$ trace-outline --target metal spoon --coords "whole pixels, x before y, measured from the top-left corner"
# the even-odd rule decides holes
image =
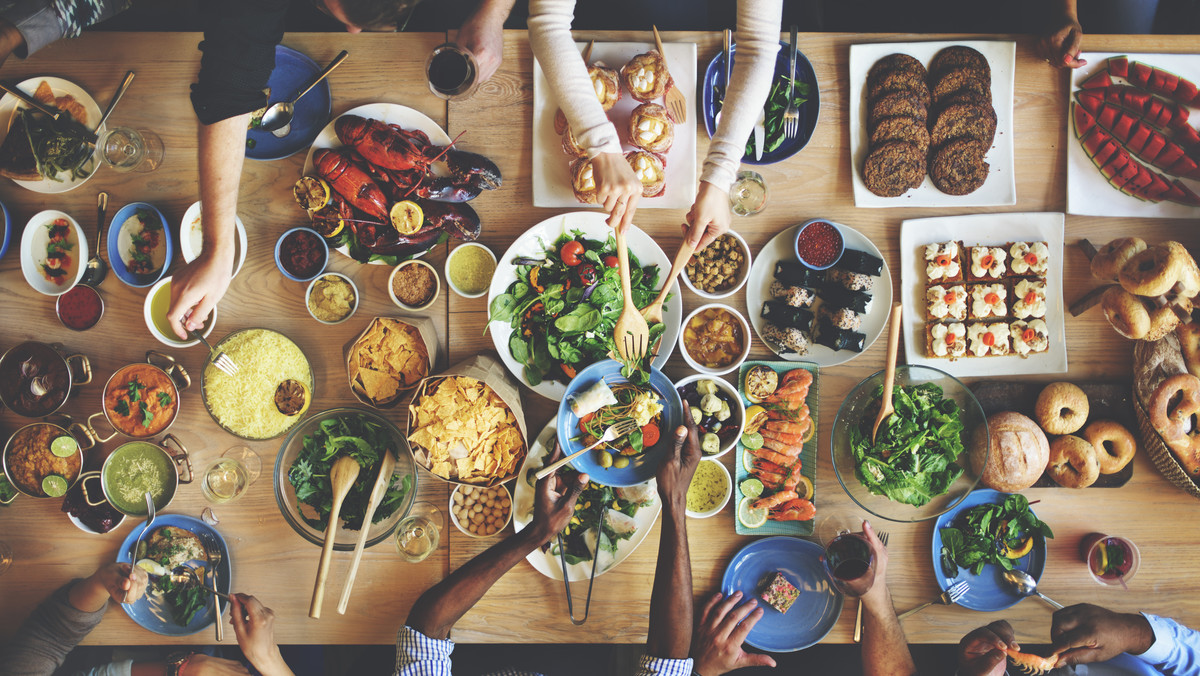
[[[135,561],[139,558],[139,550],[142,539],[151,528],[156,516],[156,510],[152,495],[148,490],[144,493],[147,509],[147,520],[145,525],[135,540],[131,553],[132,560]],[[129,590],[127,590],[121,603],[128,603],[128,596]]]
[[[264,113],[261,119],[260,128],[265,131],[273,132],[290,124],[294,115],[294,104],[342,63],[348,55],[348,51],[343,50],[313,81],[289,102],[283,101],[272,104]]]
[[[88,262],[81,283],[95,287],[99,286],[105,278],[108,271],[108,266],[101,254],[101,245],[106,219],[108,196],[107,192],[101,191],[98,195],[97,209],[98,231],[94,254]]]
[[[1028,573],[1018,570],[1008,570],[1003,573],[1002,577],[1019,595],[1026,597],[1035,595],[1051,606],[1057,609],[1063,609],[1063,605],[1051,599],[1037,590],[1037,583]]]

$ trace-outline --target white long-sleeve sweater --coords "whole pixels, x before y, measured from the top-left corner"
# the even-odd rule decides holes
[[[699,178],[727,191],[734,181],[749,136],[770,91],[779,44],[782,0],[739,0],[737,18],[737,53],[730,85],[726,94],[720,123],[712,140]],[[602,153],[622,153],[618,134],[596,97],[582,57],[575,45],[570,32],[576,0],[530,0],[528,25],[531,47],[563,112],[581,147],[592,157]],[[685,92],[685,96],[692,97],[695,92]]]

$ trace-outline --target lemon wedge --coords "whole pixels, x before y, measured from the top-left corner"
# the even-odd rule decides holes
[[[738,508],[738,519],[741,524],[747,528],[758,528],[766,524],[768,517],[768,513],[766,509],[754,509],[752,506],[756,499],[755,498],[745,497],[740,502]]]
[[[302,207],[309,211],[316,211],[328,205],[331,200],[331,190],[329,184],[321,178],[312,176],[302,176],[294,185],[293,192],[296,200]]]

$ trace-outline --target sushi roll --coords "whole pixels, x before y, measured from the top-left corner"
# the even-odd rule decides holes
[[[807,354],[810,344],[808,336],[800,329],[792,327],[784,328],[768,322],[763,328],[762,337],[765,341],[773,343],[785,352],[793,352],[801,355]]]
[[[818,314],[823,319],[827,319],[834,327],[850,331],[858,331],[861,327],[862,319],[860,315],[851,310],[844,308],[832,309],[828,306],[822,306]]]
[[[785,284],[778,280],[773,280],[769,290],[771,296],[777,300],[781,301],[792,307],[798,308],[811,307],[816,297],[812,290],[801,286],[794,286]]]
[[[846,249],[837,264],[837,268],[855,273],[873,276],[881,276],[883,260],[877,256],[858,250]]]
[[[824,288],[819,295],[823,303],[834,308],[846,308],[859,313],[866,313],[872,298],[870,294],[857,291],[852,291],[836,286]]]
[[[847,349],[861,353],[865,345],[865,335],[857,332],[836,327],[827,319],[821,319],[817,325],[816,342],[836,351]]]
[[[868,292],[872,290],[874,281],[872,276],[834,268],[826,271],[826,277],[827,283],[835,283],[848,290],[857,291]]]
[[[604,520],[606,530],[611,533],[616,539],[624,539],[630,536],[636,531],[637,527],[635,519],[615,509],[609,508],[606,512]]]
[[[774,277],[785,284],[813,288],[817,288],[821,286],[825,278],[825,273],[814,270],[795,260],[781,260],[776,263]]]
[[[779,301],[765,301],[760,315],[769,322],[784,328],[808,329],[813,318],[813,313],[805,308],[796,308]]]

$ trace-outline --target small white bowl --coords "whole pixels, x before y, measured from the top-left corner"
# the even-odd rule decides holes
[[[720,390],[730,397],[732,414],[726,423],[737,424],[739,428],[738,433],[733,435],[731,439],[722,445],[718,453],[709,455],[705,453],[704,458],[718,458],[725,455],[735,447],[742,433],[741,429],[745,423],[745,407],[741,397],[735,387],[722,377],[699,374],[686,377],[675,384],[677,391],[689,384],[696,383],[702,380],[711,380],[715,382]]]
[[[393,269],[388,278],[387,287],[388,295],[394,304],[405,310],[414,312],[426,309],[433,305],[439,297],[441,288],[441,280],[436,269],[431,264],[419,259],[410,259],[412,260],[402,261]],[[396,296],[393,290],[393,281],[395,276],[400,269],[408,265],[417,265],[425,267],[432,273],[436,283],[435,290],[429,300],[424,304],[420,306],[412,306],[402,303]]]
[[[711,376],[722,375],[736,370],[749,356],[751,345],[751,330],[749,324],[743,315],[735,309],[727,305],[718,303],[710,303],[696,309],[685,317],[681,325],[679,341],[680,350],[686,362],[691,368],[699,373]],[[692,358],[687,349],[686,336],[687,327],[693,317],[706,310],[715,308],[720,309],[733,315],[741,325],[743,337],[743,347],[739,356],[735,360],[725,367],[714,369],[702,365]]]
[[[187,209],[181,222],[179,242],[181,253],[186,263],[190,263],[197,258],[202,249],[201,206],[200,201],[196,201]],[[236,278],[246,260],[248,248],[248,238],[245,227],[240,217],[235,214],[235,227],[236,231],[235,248],[235,262],[232,277]]]
[[[686,516],[701,519],[711,517],[721,512],[729,502],[733,491],[732,479],[728,469],[720,462],[711,457],[707,457],[701,461],[700,466],[706,463],[710,463],[719,468],[725,479],[725,485],[726,489],[724,497],[719,502],[718,506],[710,510],[703,512],[694,512],[689,509],[685,509]]]
[[[687,288],[700,297],[711,300],[723,299],[732,295],[741,290],[748,280],[752,262],[752,258],[748,244],[744,238],[734,230],[729,230],[727,234],[731,235],[739,244],[745,259],[743,265],[738,271],[735,284],[728,289],[715,293],[711,293],[700,290],[693,284],[685,269],[680,276]]]
[[[152,315],[152,300],[160,288],[170,283],[173,277],[167,276],[155,283],[149,290],[144,302],[144,321],[151,334],[160,342],[172,348],[185,348],[199,344],[198,340],[181,341],[173,335],[168,336],[164,334],[155,326]],[[211,319],[202,334],[207,339],[215,327],[217,316],[217,307],[213,307]]]
[[[361,304],[361,297],[358,288],[351,278],[341,273],[326,271],[316,277],[308,285],[304,297],[304,303],[307,310],[312,318],[320,323],[327,325],[334,325],[342,323],[350,319],[354,315]],[[354,295],[354,301],[349,313],[341,319],[336,321],[330,322],[319,319],[313,312],[311,307],[308,301],[317,282],[329,276],[338,277],[347,282],[350,286]]]
[[[87,239],[82,229],[76,220],[64,212],[57,210],[44,210],[31,217],[25,226],[20,247],[20,260],[22,271],[27,282],[37,292],[51,296],[58,296],[64,294],[78,283],[83,276],[89,257],[89,252]],[[65,219],[75,240],[75,246],[68,254],[72,259],[74,274],[66,278],[63,284],[56,284],[46,279],[42,272],[41,265],[46,259],[49,234],[48,226],[57,218]]]
[[[453,291],[460,296],[466,298],[478,298],[487,294],[490,287],[490,281],[482,290],[477,293],[470,294],[465,292],[455,284],[450,273],[451,262],[459,251],[472,247],[481,249],[486,252],[491,259],[493,264],[493,275],[495,271],[497,262],[496,254],[482,244],[475,242],[467,242],[461,244],[453,249],[448,256],[444,266],[445,276],[448,284]]]
[[[452,492],[450,497],[448,510],[452,521],[458,530],[467,536],[478,539],[483,539],[494,537],[505,530],[511,521],[514,508],[511,492],[505,484],[499,484],[490,488],[474,487],[484,490],[489,490],[502,489],[504,495],[508,498],[509,506],[505,522],[496,532],[491,535],[480,535],[470,532],[459,520],[455,513],[454,504],[454,497],[459,494],[463,489],[469,486],[459,485]]]

